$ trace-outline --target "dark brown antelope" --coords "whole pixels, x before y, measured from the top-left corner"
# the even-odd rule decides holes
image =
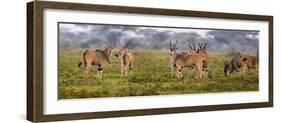
[[[85,66],[86,67],[84,73],[86,73],[88,75],[92,65],[96,65],[98,66],[97,71],[97,78],[102,78],[103,76],[103,70],[105,66],[109,63],[111,63],[111,56],[113,48],[110,44],[106,44],[104,50],[96,49],[88,49],[84,51],[82,57],[81,56],[81,61],[79,62],[78,67],[80,67],[83,62]]]
[[[134,59],[132,53],[128,50],[127,46],[128,48],[128,41],[124,46],[124,47],[120,49],[120,51],[116,54],[115,55],[115,56],[120,58],[121,64],[121,76],[125,75],[126,76],[128,75],[129,71],[133,70],[132,69],[133,61]]]
[[[259,68],[259,63],[258,54],[255,56],[250,55],[246,54],[236,53],[233,57],[230,62],[226,61],[225,63],[224,72],[226,77],[229,73],[238,72],[242,73],[240,74],[245,74],[247,70],[249,72],[250,69],[256,69],[257,73]]]
[[[182,79],[183,77],[182,73],[182,69],[185,67],[191,67],[195,66],[197,72],[196,79],[200,79],[202,78],[202,74],[204,59],[203,54],[202,56],[201,52],[195,53],[187,53],[181,52],[183,53],[177,53],[176,50],[177,49],[176,47],[177,41],[176,44],[171,47],[169,48],[171,48],[170,53],[170,57],[172,61],[173,65],[173,66],[176,70],[176,74],[177,78]],[[171,42],[170,45],[171,46]]]
[[[226,76],[231,73],[236,72],[240,72],[241,67],[241,63],[240,59],[241,57],[241,53],[236,53],[232,58],[230,61],[229,63],[229,61],[225,61],[225,65],[224,70],[225,76]]]

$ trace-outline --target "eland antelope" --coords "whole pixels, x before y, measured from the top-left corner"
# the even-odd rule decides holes
[[[169,49],[169,56],[171,71],[171,75],[173,78],[174,72],[174,68],[175,70],[174,63],[174,59],[176,55],[177,54],[191,54],[196,53],[196,48],[194,42],[192,45],[189,43],[190,50],[186,50],[188,51],[178,53],[176,52],[177,48],[176,46],[178,42],[177,40],[176,42],[173,46],[170,39],[170,43],[169,48],[166,49]],[[190,70],[193,69],[193,66],[191,66],[188,71],[192,71]]]
[[[121,76],[123,75],[127,76],[127,74],[128,74],[130,70],[132,70],[133,61],[134,59],[132,53],[128,50],[127,46],[128,48],[128,41],[120,50],[117,54],[114,55],[119,58],[120,58],[121,64]]]
[[[205,79],[206,78],[208,74],[209,66],[209,59],[207,51],[206,52],[207,43],[198,43],[199,48],[196,53],[197,53],[203,57],[203,68],[202,68]]]
[[[170,39],[169,48],[166,49],[169,49],[169,56],[171,71],[171,77],[173,77],[174,73],[174,68],[175,70],[174,64],[174,60],[177,53],[176,50],[177,49],[176,46],[178,42],[177,40],[176,43],[172,46],[171,40]]]
[[[91,69],[92,64],[93,65],[97,65],[98,66],[97,71],[97,78],[102,78],[103,76],[103,70],[105,66],[109,63],[111,63],[111,56],[113,48],[112,45],[108,44],[107,43],[104,49],[105,50],[97,49],[88,49],[84,51],[82,57],[81,56],[81,61],[79,62],[78,67],[80,67],[83,62],[85,66],[86,67],[84,73],[88,74]]]
[[[250,55],[246,54],[242,54],[240,59],[242,68],[242,74],[245,74],[246,70],[255,69],[258,73],[259,69],[258,71],[259,67],[259,59],[258,54],[255,56]]]
[[[202,74],[204,63],[204,58],[202,54],[202,52],[194,53],[183,53],[185,52],[177,53],[176,51],[177,47],[176,49],[177,42],[172,46],[171,41],[170,43],[170,55],[171,63],[173,63],[173,66],[176,70],[176,74],[177,78],[182,79],[183,77],[182,73],[182,69],[185,67],[191,67],[195,66],[197,72],[196,79],[200,79],[202,78]]]

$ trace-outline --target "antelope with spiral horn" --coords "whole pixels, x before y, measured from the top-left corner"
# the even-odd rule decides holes
[[[206,49],[207,45],[207,43],[198,43],[199,48],[196,53],[197,53],[203,57],[203,68],[202,69],[204,77],[205,79],[208,75],[209,67],[209,59],[208,54]]]
[[[176,74],[177,78],[181,79],[183,78],[182,71],[184,67],[190,67],[195,66],[197,73],[195,78],[197,79],[201,79],[202,78],[202,74],[204,62],[204,58],[202,54],[202,52],[194,53],[191,54],[182,52],[181,53],[177,53],[176,48],[177,50],[176,44],[177,46],[177,42],[172,46],[171,42],[170,45],[170,57],[171,61],[173,64],[173,66],[176,70]]]

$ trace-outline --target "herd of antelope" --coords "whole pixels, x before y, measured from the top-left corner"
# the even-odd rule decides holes
[[[195,43],[189,43],[189,47],[190,49],[184,52],[177,52],[177,46],[178,40],[173,45],[171,40],[168,47],[169,52],[169,56],[171,71],[171,77],[175,74],[178,79],[183,79],[183,73],[182,75],[183,68],[187,68],[191,70],[195,69],[196,73],[195,75],[195,79],[202,79],[202,77],[207,78],[209,69],[209,57],[206,48],[208,43],[198,43],[198,50],[196,47]],[[97,65],[97,78],[103,78],[103,70],[108,63],[111,63],[111,59],[113,48],[111,44],[107,44],[103,50],[99,49],[88,49],[84,51],[82,55],[81,60],[78,65],[79,68],[83,63],[85,66],[84,74],[88,75],[91,69],[92,65]],[[237,53],[229,60],[231,61],[225,60],[224,71],[225,76],[231,73],[238,72],[243,74],[251,69],[256,69],[254,70],[258,71],[259,63],[258,51],[257,54],[254,56],[246,54]],[[114,55],[120,59],[120,68],[121,76],[127,76],[129,72],[133,69],[133,65],[134,59],[133,54],[129,51],[128,46],[128,42]]]

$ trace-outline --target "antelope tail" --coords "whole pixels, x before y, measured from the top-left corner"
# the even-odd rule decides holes
[[[129,70],[130,70],[134,69],[132,68],[133,64],[133,60],[132,62],[130,62],[129,66]]]
[[[79,69],[80,68],[82,64],[82,62],[81,60],[78,64]]]
[[[86,67],[85,53],[86,55],[87,50],[84,52],[83,52],[80,62],[78,64],[79,69],[80,68],[83,62]]]

